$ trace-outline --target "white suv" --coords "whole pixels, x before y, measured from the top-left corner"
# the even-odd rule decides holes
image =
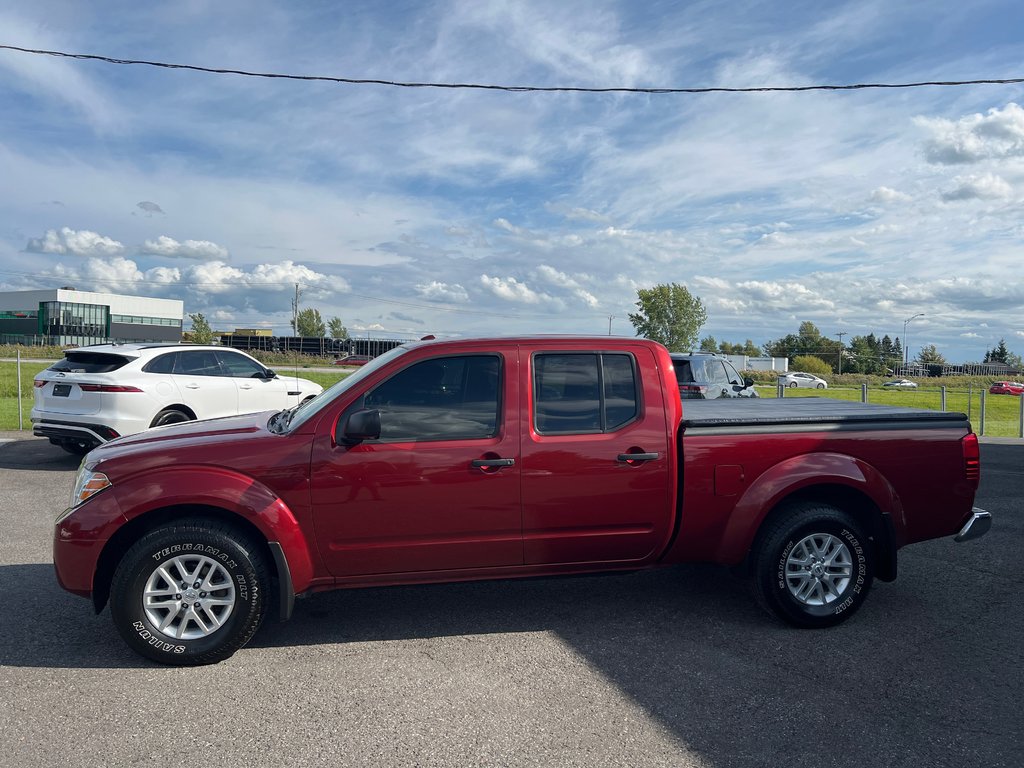
[[[103,344],[66,351],[64,358],[38,374],[34,382],[33,432],[72,453],[83,454],[101,443],[153,427],[193,420],[288,408],[319,394],[323,387],[306,379],[279,376],[250,356],[231,348],[182,344]]]

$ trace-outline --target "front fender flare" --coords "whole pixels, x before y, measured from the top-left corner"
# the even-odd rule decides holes
[[[893,487],[880,471],[866,462],[846,454],[823,452],[791,457],[774,465],[757,477],[744,492],[733,509],[718,546],[716,562],[736,564],[745,558],[762,524],[769,513],[788,497],[816,486],[843,486],[857,491],[870,499],[883,515],[888,515],[895,529],[897,542],[905,525],[902,507]]]
[[[313,578],[313,564],[309,542],[291,509],[271,490],[251,477],[220,467],[194,465],[145,472],[118,483],[113,488],[125,517],[131,521],[157,510],[180,506],[204,506],[215,507],[243,518],[259,530],[267,542],[278,542],[285,558],[294,592],[300,593],[306,590]]]

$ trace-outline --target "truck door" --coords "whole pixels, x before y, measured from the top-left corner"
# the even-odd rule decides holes
[[[520,486],[517,351],[512,345],[507,351],[428,358],[413,362],[362,396],[339,417],[341,428],[352,413],[366,409],[380,411],[381,437],[349,447],[339,443],[315,451],[312,468],[312,502],[318,541],[326,566],[336,576],[383,574],[519,565],[523,562]]]
[[[668,440],[675,430],[667,428],[664,394],[656,375],[656,357],[650,348],[638,346],[629,351],[561,352],[534,352],[521,381],[530,398],[530,423],[522,438],[523,525],[525,563],[536,564],[643,561],[660,553],[668,541],[674,520],[671,462],[675,459]]]

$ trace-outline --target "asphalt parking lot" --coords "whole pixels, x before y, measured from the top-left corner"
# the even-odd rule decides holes
[[[991,534],[976,542],[932,541],[902,550],[898,581],[877,584],[862,611],[844,626],[824,631],[790,630],[759,611],[743,583],[717,567],[691,566],[629,575],[348,591],[324,594],[299,602],[292,622],[266,625],[249,646],[219,665],[193,669],[160,668],[135,656],[116,635],[107,612],[94,617],[90,603],[60,591],[53,576],[50,552],[51,521],[66,504],[78,459],[37,438],[0,442],[0,767],[12,766],[569,766],[1009,766],[1024,765],[1022,629],[1019,564],[1024,546],[1024,442],[984,442],[982,483],[977,503],[996,515]]]

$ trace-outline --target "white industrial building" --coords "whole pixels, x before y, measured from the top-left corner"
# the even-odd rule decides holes
[[[181,300],[81,291],[66,287],[58,289],[0,292],[0,343],[76,346],[109,342],[156,342],[181,340],[184,306]]]

